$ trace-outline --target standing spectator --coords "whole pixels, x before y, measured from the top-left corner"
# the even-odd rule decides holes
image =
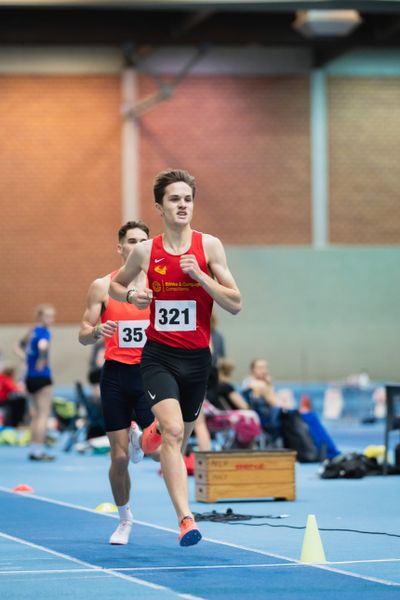
[[[31,430],[31,449],[28,459],[35,461],[52,461],[55,457],[45,451],[45,442],[47,430],[47,425],[52,403],[52,375],[49,363],[49,354],[51,339],[50,327],[54,323],[55,315],[55,308],[49,304],[43,304],[38,306],[36,314],[37,321],[33,328],[29,330],[20,343],[20,348],[25,352],[26,364],[26,375],[25,384],[30,396]]]

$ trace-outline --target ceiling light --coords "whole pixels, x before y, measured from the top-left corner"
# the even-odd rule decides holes
[[[338,36],[345,36],[351,33],[362,21],[362,19],[357,10],[311,10],[307,11],[297,11],[296,18],[292,25],[297,31],[306,37],[329,36],[327,37]]]

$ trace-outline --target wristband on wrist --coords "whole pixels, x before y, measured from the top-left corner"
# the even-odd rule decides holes
[[[135,288],[131,288],[133,289],[129,289],[127,293],[126,298],[127,303],[132,304],[132,301],[131,301],[133,294],[137,293]]]
[[[101,338],[101,334],[99,325],[96,325],[93,329],[93,337],[97,340]]]

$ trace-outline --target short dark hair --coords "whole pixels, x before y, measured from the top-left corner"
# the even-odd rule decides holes
[[[235,364],[232,360],[225,358],[219,358],[217,362],[217,366],[218,370],[221,374],[229,377],[235,369]]]
[[[258,357],[258,358],[253,359],[250,364],[250,369],[252,372],[255,367],[257,362],[261,361],[266,362],[266,360],[262,358]]]
[[[136,228],[140,229],[149,237],[150,232],[148,227],[143,222],[139,220],[140,221],[130,221],[126,222],[123,226],[122,225],[118,232],[118,240],[120,241],[125,237],[128,230]]]
[[[36,308],[36,318],[41,318],[46,311],[49,310],[55,310],[54,306],[52,304],[48,303],[41,303],[43,304],[39,304]]]
[[[169,169],[159,173],[155,178],[153,187],[155,202],[159,204],[162,204],[163,197],[165,193],[165,188],[170,184],[182,181],[191,187],[193,198],[195,197],[196,187],[195,179],[188,171],[179,169]]]

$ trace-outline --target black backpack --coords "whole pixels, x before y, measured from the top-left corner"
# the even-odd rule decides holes
[[[306,463],[319,462],[320,459],[318,450],[312,439],[306,424],[297,410],[285,412],[282,411],[281,420],[281,432],[284,448],[291,449],[297,451],[297,460],[302,463]]]
[[[380,474],[382,470],[375,458],[368,458],[367,456],[353,452],[353,453],[342,454],[332,459],[324,461],[320,477],[324,479],[345,478],[354,478],[358,479],[364,477],[365,475]]]

